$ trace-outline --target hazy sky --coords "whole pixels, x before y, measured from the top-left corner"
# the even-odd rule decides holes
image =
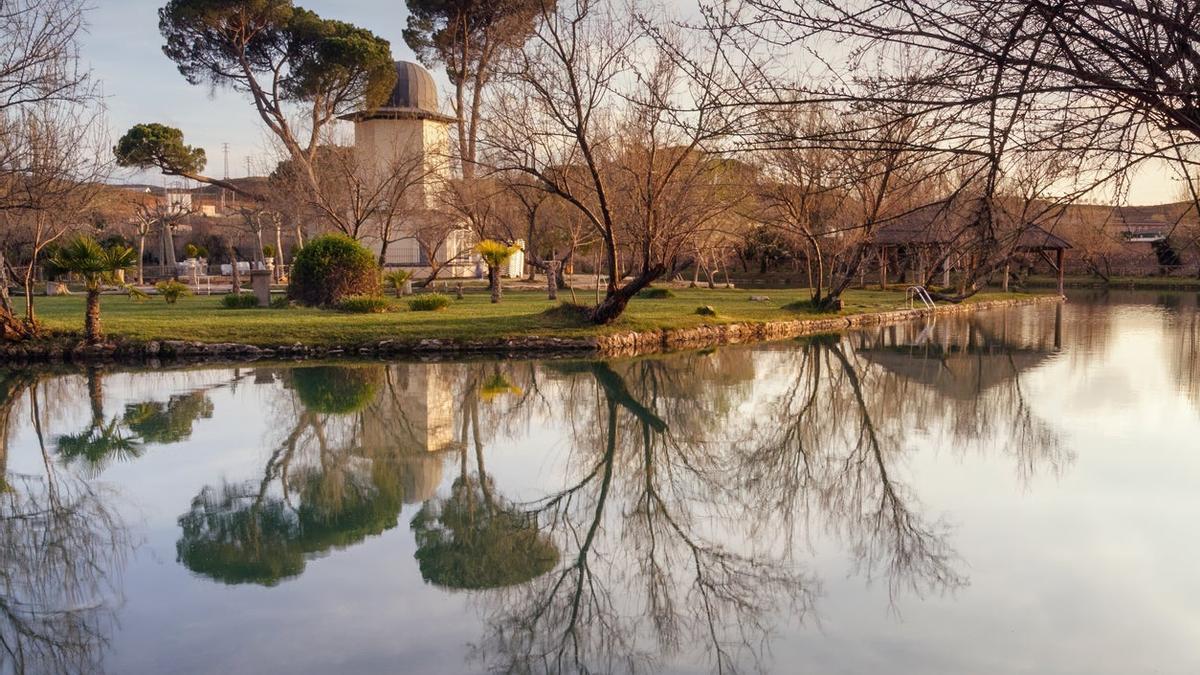
[[[156,121],[181,128],[190,144],[204,147],[209,159],[208,174],[223,176],[222,143],[230,143],[229,176],[245,176],[247,156],[252,159],[256,173],[264,173],[270,153],[262,125],[248,98],[225,90],[210,92],[207,87],[189,85],[161,52],[162,41],[157,26],[157,10],[165,0],[97,0],[89,16],[89,34],[85,41],[85,56],[103,86],[109,107],[109,119],[113,141],[135,123]],[[302,5],[326,17],[347,21],[369,29],[391,42],[394,58],[412,60],[414,56],[404,43],[401,34],[407,15],[403,0],[305,0]],[[1170,171],[1149,166],[1135,177],[1129,201],[1138,205],[1177,201],[1179,188]],[[136,174],[126,171],[114,177],[118,181],[142,180],[158,182],[163,178],[152,173]],[[447,83],[443,73],[435,72],[444,98]]]

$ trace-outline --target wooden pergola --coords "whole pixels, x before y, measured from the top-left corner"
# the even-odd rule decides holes
[[[869,245],[875,248],[879,264],[881,288],[887,287],[889,259],[896,255],[898,262],[907,260],[920,277],[924,277],[927,265],[934,259],[941,258],[945,285],[949,286],[949,273],[955,265],[945,251],[967,242],[972,235],[972,229],[963,226],[968,215],[963,204],[938,203],[921,207],[879,226],[873,234]],[[1015,219],[1005,217],[1010,223],[1005,224],[1006,236],[1016,236],[1017,240],[1013,248],[1013,252],[1036,254],[1045,260],[1057,273],[1059,294],[1064,290],[1064,266],[1065,252],[1073,247],[1066,240],[1033,223],[1015,224]],[[1006,263],[1003,282],[1004,290],[1008,288],[1008,266]]]
[[[1050,232],[1035,224],[1030,224],[1021,230],[1015,251],[1026,253],[1035,253],[1052,265],[1057,274],[1057,290],[1061,296],[1064,292],[1064,268],[1065,252],[1073,247],[1064,239]],[[1008,290],[1009,271],[1006,263],[1003,284],[1004,291]],[[1050,260],[1049,255],[1052,251],[1054,255],[1054,261]]]

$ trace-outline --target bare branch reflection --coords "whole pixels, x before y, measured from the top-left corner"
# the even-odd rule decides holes
[[[0,440],[3,444],[3,489],[0,493],[0,672],[76,674],[101,671],[102,656],[116,621],[115,612],[120,600],[120,579],[131,544],[125,525],[109,505],[112,496],[103,488],[60,470],[42,445],[43,473],[19,475],[7,470],[8,446],[19,401],[28,399],[31,418],[39,415],[35,396],[39,377],[26,370],[0,372]]]

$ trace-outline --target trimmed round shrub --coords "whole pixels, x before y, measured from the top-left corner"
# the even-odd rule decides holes
[[[379,366],[314,366],[295,369],[292,374],[295,389],[302,404],[311,412],[334,414],[345,414],[357,412],[373,401],[383,377],[383,368]]]
[[[291,300],[285,295],[275,295],[270,302],[270,308],[275,309],[291,309],[293,305]]]
[[[449,306],[452,301],[450,297],[437,293],[426,293],[414,297],[407,302],[411,311],[434,311],[443,309]]]
[[[330,234],[313,238],[297,253],[291,271],[288,288],[288,298],[307,306],[335,306],[346,297],[354,295],[378,295],[380,274],[374,255],[360,243],[342,234]]]
[[[252,293],[244,292],[226,294],[222,299],[222,305],[228,309],[245,309],[256,308],[259,306],[257,297]]]
[[[338,311],[350,313],[382,313],[391,310],[391,303],[385,298],[381,296],[351,296],[342,300],[337,306]]]

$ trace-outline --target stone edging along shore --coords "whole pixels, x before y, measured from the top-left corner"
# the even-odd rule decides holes
[[[662,329],[582,337],[529,336],[466,341],[430,338],[413,341],[391,340],[344,346],[307,346],[300,343],[265,347],[236,343],[212,343],[181,341],[120,342],[91,345],[48,342],[0,345],[0,363],[82,363],[167,361],[202,362],[239,362],[269,359],[412,356],[424,358],[500,355],[548,356],[559,355],[612,357],[701,348],[740,343],[786,339],[806,335],[833,332],[864,326],[896,323],[934,316],[959,314],[1010,306],[1061,302],[1065,299],[1057,295],[1038,295],[1018,298],[943,305],[932,308],[908,309],[817,319],[802,319],[756,323],[711,324],[689,328]]]

